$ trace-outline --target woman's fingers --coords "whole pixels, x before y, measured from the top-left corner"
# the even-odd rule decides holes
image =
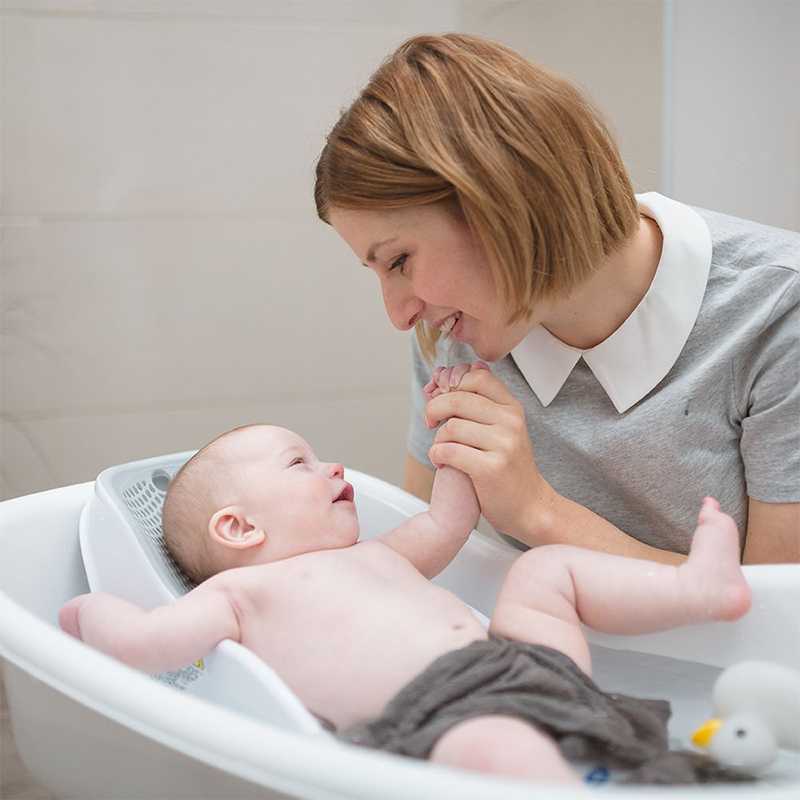
[[[502,409],[495,403],[479,395],[459,390],[440,394],[428,402],[425,412],[426,422],[429,428],[435,427],[444,420],[454,417],[472,420],[479,423],[490,424],[497,420],[498,412],[502,413]]]
[[[459,386],[460,391],[476,393],[497,403],[506,404],[514,404],[518,402],[507,388],[499,379],[495,377],[483,362],[476,362],[479,366],[474,365],[472,369],[463,377]]]
[[[489,450],[498,445],[497,440],[498,436],[494,426],[478,423],[470,420],[452,417],[441,425],[435,436],[432,447],[445,443],[454,442],[481,450]]]
[[[450,466],[463,472],[471,477],[474,481],[485,470],[485,461],[490,457],[489,453],[461,444],[452,442],[432,446],[429,452],[429,457],[436,468],[443,466]]]

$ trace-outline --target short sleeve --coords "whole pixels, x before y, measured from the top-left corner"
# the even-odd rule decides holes
[[[422,389],[429,380],[432,372],[432,366],[426,362],[421,352],[416,335],[411,335],[412,351],[411,409],[408,434],[408,453],[420,463],[434,470],[434,468],[428,457],[428,451],[432,445],[436,430],[427,428],[424,419],[424,412],[425,402]]]
[[[800,276],[796,271],[787,269],[789,280],[750,350],[741,361],[738,377],[739,401],[743,414],[742,423],[741,448],[748,496],[764,502],[800,502]]]

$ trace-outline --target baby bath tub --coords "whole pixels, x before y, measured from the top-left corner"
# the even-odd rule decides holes
[[[759,783],[710,787],[620,787],[571,789],[490,778],[335,743],[311,730],[304,733],[265,710],[226,698],[225,693],[178,691],[82,645],[57,628],[57,611],[67,599],[89,589],[78,540],[79,516],[90,499],[96,502],[93,482],[0,502],[0,653],[12,725],[19,754],[32,774],[58,797],[85,800],[144,800],[277,798],[406,800],[569,798],[601,791],[605,797],[641,799],[667,796],[685,798],[732,797],[784,800],[800,797],[800,768],[797,757],[786,754]],[[711,685],[722,667],[747,658],[774,660],[800,669],[800,566],[763,566],[744,569],[754,591],[753,611],[737,623],[689,628],[658,635],[622,638],[591,634],[596,679],[605,688],[670,699],[674,707],[670,735],[684,744],[692,728],[708,716]],[[438,580],[480,611],[490,615],[496,591],[516,551],[475,535]],[[370,476],[348,470],[348,479],[354,484],[362,527],[367,536],[424,507],[415,497]]]

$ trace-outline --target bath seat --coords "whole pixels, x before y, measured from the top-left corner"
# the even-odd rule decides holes
[[[256,709],[220,692],[214,678],[230,667],[229,687],[241,679],[248,653],[206,659],[201,676],[166,676],[165,681],[184,686],[183,692],[127,667],[66,636],[56,626],[58,608],[69,598],[86,590],[93,568],[90,555],[84,568],[78,541],[78,518],[93,507],[112,530],[118,512],[103,506],[104,481],[72,486],[0,503],[0,651],[12,725],[20,755],[36,778],[59,797],[105,800],[112,798],[346,798],[392,800],[396,798],[563,798],[587,795],[582,791],[467,774],[404,758],[332,743],[292,695]],[[771,659],[800,669],[800,565],[745,567],[755,597],[752,612],[732,625],[717,624],[648,636],[623,638],[590,634],[598,684],[634,694],[669,697],[674,707],[670,734],[680,742],[708,714],[710,686],[722,667],[745,658]],[[475,534],[438,581],[481,611],[490,615],[496,590],[516,552]],[[750,786],[601,788],[612,798],[703,797],[789,800],[800,796],[800,766],[792,756],[781,760],[765,780]],[[425,507],[417,499],[375,478],[348,470],[348,478],[355,485],[362,527],[368,536]],[[188,453],[136,463],[158,487]],[[147,556],[125,554],[130,579]],[[144,602],[152,605],[170,598],[162,595]],[[137,578],[125,591],[140,591]]]

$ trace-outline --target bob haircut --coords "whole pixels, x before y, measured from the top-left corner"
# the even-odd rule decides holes
[[[390,209],[444,202],[463,217],[482,247],[494,282],[509,311],[509,323],[528,317],[539,300],[568,292],[585,280],[601,261],[635,233],[640,217],[631,183],[616,146],[602,118],[575,86],[497,43],[461,33],[438,36],[419,35],[406,41],[380,66],[356,100],[342,114],[328,136],[316,166],[315,200],[319,217],[328,224],[330,209]],[[424,352],[431,358],[439,332],[419,322],[416,331]]]

